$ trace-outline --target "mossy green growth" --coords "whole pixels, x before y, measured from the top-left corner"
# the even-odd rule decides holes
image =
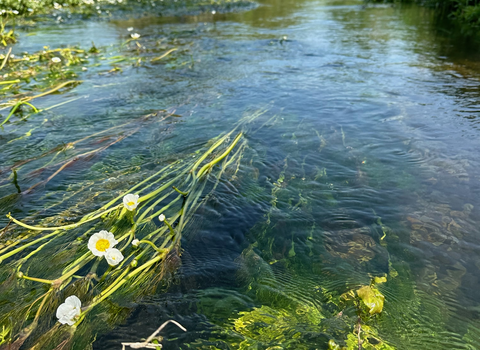
[[[276,345],[289,348],[297,347],[302,349],[302,334],[306,332],[319,332],[320,328],[317,326],[321,321],[323,317],[315,307],[306,308],[302,306],[291,311],[284,309],[274,309],[264,305],[250,311],[238,313],[240,317],[233,321],[233,327],[234,331],[242,335],[244,339],[239,345],[239,349],[244,349],[261,346],[267,346],[273,349]]]
[[[378,314],[382,312],[385,299],[383,295],[379,290],[374,287],[370,286],[364,286],[359,289],[356,292],[362,303],[368,310],[369,315],[373,315]]]
[[[366,325],[362,325],[361,328],[360,337],[361,349],[366,350],[394,350],[396,349],[385,342],[378,336],[378,332],[372,327]],[[359,335],[352,333],[347,336],[346,345],[343,349],[348,350],[359,350]]]

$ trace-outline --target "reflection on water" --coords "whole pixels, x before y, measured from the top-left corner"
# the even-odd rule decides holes
[[[105,328],[92,346],[97,349],[118,349],[119,343],[149,336],[165,319],[175,318],[189,330],[185,333],[169,327],[165,348],[224,349],[326,349],[329,339],[355,349],[356,308],[341,299],[343,294],[369,284],[373,277],[386,276],[387,281],[377,287],[385,296],[384,311],[366,326],[364,348],[431,349],[474,349],[480,347],[479,172],[478,139],[478,53],[436,22],[431,11],[414,7],[366,6],[356,1],[320,1],[266,0],[250,11],[208,14],[178,18],[147,18],[71,24],[58,29],[46,25],[36,37],[22,37],[20,49],[38,49],[44,41],[89,43],[92,31],[105,33],[94,42],[107,48],[114,57],[131,26],[140,31],[145,44],[160,46],[144,55],[158,56],[164,42],[181,48],[178,54],[160,65],[123,66],[123,73],[110,73],[108,63],[98,61],[99,71],[86,73],[85,82],[67,94],[49,97],[49,105],[74,97],[82,97],[38,119],[16,122],[0,133],[2,170],[0,187],[2,212],[45,217],[62,212],[76,194],[86,202],[65,212],[72,218],[97,201],[104,202],[157,166],[177,158],[229,127],[246,112],[267,106],[266,116],[248,136],[248,149],[237,172],[226,177],[183,239],[182,267],[173,283],[154,294],[121,306],[129,310],[126,321]],[[110,145],[45,182],[56,171],[35,159],[51,149],[126,122],[130,123],[57,155],[63,161],[106,145]],[[18,194],[9,167],[33,157],[33,161],[18,170],[18,186],[23,190],[41,182],[33,192]],[[160,110],[153,119],[141,117]]]

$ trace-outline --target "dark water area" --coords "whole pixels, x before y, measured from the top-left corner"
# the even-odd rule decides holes
[[[246,134],[248,149],[237,170],[222,179],[213,197],[199,210],[182,240],[182,253],[172,280],[147,296],[119,301],[118,318],[97,312],[98,330],[93,349],[120,349],[120,343],[147,338],[164,320],[175,319],[187,328],[186,334],[171,324],[162,332],[164,349],[327,349],[330,338],[350,349],[356,318],[355,309],[338,304],[339,296],[384,275],[388,281],[378,287],[385,296],[384,311],[372,322],[372,337],[381,339],[385,347],[364,344],[364,349],[480,349],[480,46],[473,40],[462,39],[446,23],[439,23],[431,10],[414,6],[366,5],[359,1],[291,0],[262,0],[255,8],[172,17],[145,16],[105,21],[88,20],[40,24],[38,31],[25,30],[14,49],[19,53],[70,44],[89,47],[92,42],[107,52],[107,59],[90,58],[90,66],[81,75],[82,83],[65,93],[48,96],[36,103],[41,108],[73,100],[25,121],[15,120],[0,131],[0,212],[18,217],[72,217],[94,205],[102,205],[158,167],[193,151],[221,132],[229,131],[241,117],[261,110],[263,119]],[[35,170],[44,164],[36,160],[19,168],[16,186],[7,168],[23,160],[38,157],[53,148],[133,120],[133,125],[105,134],[113,140],[121,134],[128,137],[46,181],[56,169]],[[135,50],[122,45],[132,32],[139,33],[146,57],[159,56],[148,48],[166,43],[179,47],[178,54],[161,64],[136,66]],[[102,146],[101,142],[77,146],[57,156],[62,160]],[[160,110],[177,115],[163,122],[140,120],[141,116]],[[118,73],[110,71],[119,53],[132,58]],[[0,227],[9,223],[2,213]],[[40,182],[33,192],[24,191]]]

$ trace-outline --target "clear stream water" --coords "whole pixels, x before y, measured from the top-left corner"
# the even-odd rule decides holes
[[[80,75],[83,83],[62,94],[51,95],[35,102],[40,108],[79,98],[26,121],[12,120],[0,134],[1,163],[0,213],[12,212],[16,217],[61,215],[77,202],[67,196],[79,192],[83,198],[98,198],[98,206],[143,177],[145,172],[193,150],[221,132],[227,131],[244,115],[263,108],[276,122],[246,136],[250,150],[237,175],[224,178],[212,200],[197,214],[194,228],[183,238],[181,264],[171,285],[140,299],[123,303],[124,317],[102,328],[93,345],[93,349],[119,349],[119,343],[148,337],[165,319],[176,319],[188,329],[187,334],[169,325],[164,340],[165,349],[236,349],[245,337],[253,339],[246,348],[268,349],[326,349],[327,339],[346,340],[345,324],[355,325],[355,311],[338,309],[328,303],[328,295],[339,295],[369,282],[371,277],[387,275],[387,282],[379,287],[385,297],[384,311],[374,322],[379,337],[396,349],[480,349],[480,91],[480,51],[476,43],[461,39],[447,24],[437,23],[431,11],[420,7],[364,6],[361,1],[294,0],[261,0],[257,6],[232,12],[171,17],[148,16],[42,24],[36,29],[22,28],[14,53],[75,44],[88,48],[92,41],[110,55],[130,54],[123,45],[133,26],[144,46],[163,40],[180,48],[181,54],[156,65],[124,65],[121,72],[110,72],[112,61],[91,59],[94,66]],[[19,195],[7,168],[17,162],[40,155],[52,148],[159,110],[177,114],[164,122],[137,122],[131,128],[138,131],[92,158],[82,160],[29,192],[25,190],[53,174],[56,169],[33,171],[45,163],[34,161],[18,170]],[[261,308],[274,322],[234,330],[235,319]],[[103,146],[102,140],[60,154],[59,159]],[[317,321],[298,321],[301,313],[324,315]],[[115,140],[118,129],[105,137]],[[1,227],[9,223],[2,213]],[[88,210],[79,205],[77,215]]]

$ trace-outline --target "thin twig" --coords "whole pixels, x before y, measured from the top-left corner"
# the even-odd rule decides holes
[[[163,347],[161,346],[163,345],[159,344],[150,343],[163,328],[169,323],[173,323],[179,327],[181,329],[186,332],[187,330],[182,325],[177,322],[173,320],[169,320],[165,322],[164,322],[160,327],[145,340],[145,342],[126,343],[122,343],[122,350],[125,350],[125,347],[128,346],[131,348],[136,349],[144,348],[151,349],[155,349]]]
[[[4,67],[9,57],[12,50],[12,47],[10,47],[3,61],[1,67],[0,65],[0,69],[1,71]]]
[[[8,223],[4,229],[3,228],[1,235],[0,233],[0,237],[3,236],[3,235],[6,231],[10,225],[12,221],[12,219],[10,219],[9,223]]]
[[[358,328],[358,336],[357,334],[358,340],[358,350],[362,350],[362,342],[360,334],[361,336],[361,319],[362,318],[358,317],[358,322],[357,320]]]

